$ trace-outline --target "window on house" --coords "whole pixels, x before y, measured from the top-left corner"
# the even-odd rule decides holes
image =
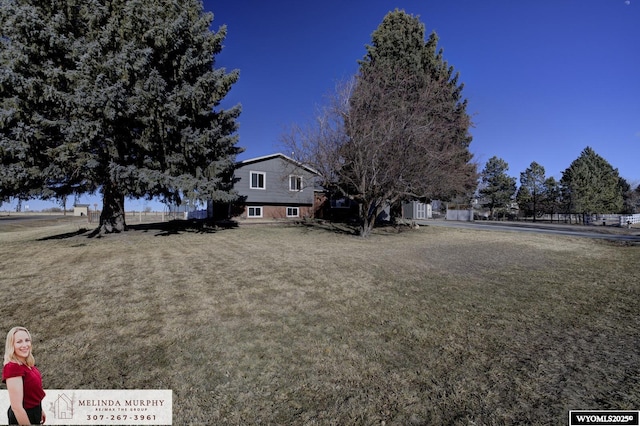
[[[262,211],[262,207],[256,207],[250,206],[247,211],[248,215],[247,213],[248,218],[260,218],[263,216]]]
[[[265,179],[266,173],[262,172],[252,172],[254,171],[250,172],[250,188],[253,189],[265,189]]]
[[[289,178],[290,191],[302,191],[303,186],[302,185],[302,178],[301,176],[291,175]]]
[[[299,208],[297,207],[287,207],[287,209],[286,213],[287,217],[299,217]]]
[[[346,198],[341,198],[339,199],[332,199],[330,200],[330,204],[331,208],[341,209],[342,208],[349,208],[350,206],[350,200]]]

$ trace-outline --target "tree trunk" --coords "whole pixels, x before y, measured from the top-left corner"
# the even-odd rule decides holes
[[[128,230],[125,222],[124,195],[115,188],[110,185],[105,185],[103,189],[103,207],[100,218],[99,234],[118,233]]]
[[[533,200],[533,222],[536,222],[536,213],[537,215],[536,206],[536,197],[534,193]]]
[[[361,227],[360,228],[360,235],[362,238],[366,238],[370,236],[371,232],[375,225],[378,215],[382,212],[382,208],[376,207],[375,203],[370,203],[362,202],[359,207]]]
[[[362,222],[361,228],[360,231],[360,235],[362,238],[366,238],[370,235],[375,223],[375,217],[373,220],[368,217],[365,217]]]

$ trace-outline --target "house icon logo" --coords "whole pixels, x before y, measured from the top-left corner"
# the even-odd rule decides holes
[[[55,418],[65,420],[73,419],[73,403],[72,399],[62,392],[58,397],[53,404],[53,407]]]

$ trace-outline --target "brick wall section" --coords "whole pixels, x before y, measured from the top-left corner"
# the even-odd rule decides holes
[[[243,213],[237,218],[245,220],[284,219],[288,219],[293,220],[313,217],[313,206],[282,206],[266,205],[256,206],[257,207],[262,207],[262,218],[249,218],[247,210],[251,206],[245,206]],[[287,217],[286,213],[287,211],[287,207],[298,207],[299,211],[299,217]]]

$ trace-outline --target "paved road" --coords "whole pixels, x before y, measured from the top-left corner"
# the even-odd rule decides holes
[[[483,221],[465,222],[434,219],[435,220],[415,221],[420,225],[475,229],[482,230],[493,230],[505,232],[520,232],[537,233],[609,240],[623,242],[640,243],[640,228],[633,228],[629,230],[618,228],[604,228],[596,226],[586,226],[555,224],[540,224],[517,222],[501,222]],[[86,218],[60,215],[6,215],[0,212],[0,225],[30,221],[86,221]]]
[[[87,217],[76,217],[70,214],[66,215],[48,214],[19,214],[0,212],[0,228],[18,226],[23,227],[32,226],[36,227],[67,223],[87,223]]]
[[[61,214],[60,215],[50,214],[22,214],[8,213],[0,212],[0,223],[4,223],[4,224],[21,222],[34,221],[41,221],[62,220],[64,219],[73,220],[73,215],[69,215],[65,216]]]
[[[475,229],[482,230],[495,230],[507,232],[526,232],[589,238],[602,239],[625,242],[640,243],[640,229],[636,228],[625,230],[619,228],[615,229],[600,229],[594,226],[592,231],[589,227],[583,226],[555,224],[542,224],[507,222],[465,222],[441,220],[430,220],[422,222],[419,221],[416,223],[425,225]]]

